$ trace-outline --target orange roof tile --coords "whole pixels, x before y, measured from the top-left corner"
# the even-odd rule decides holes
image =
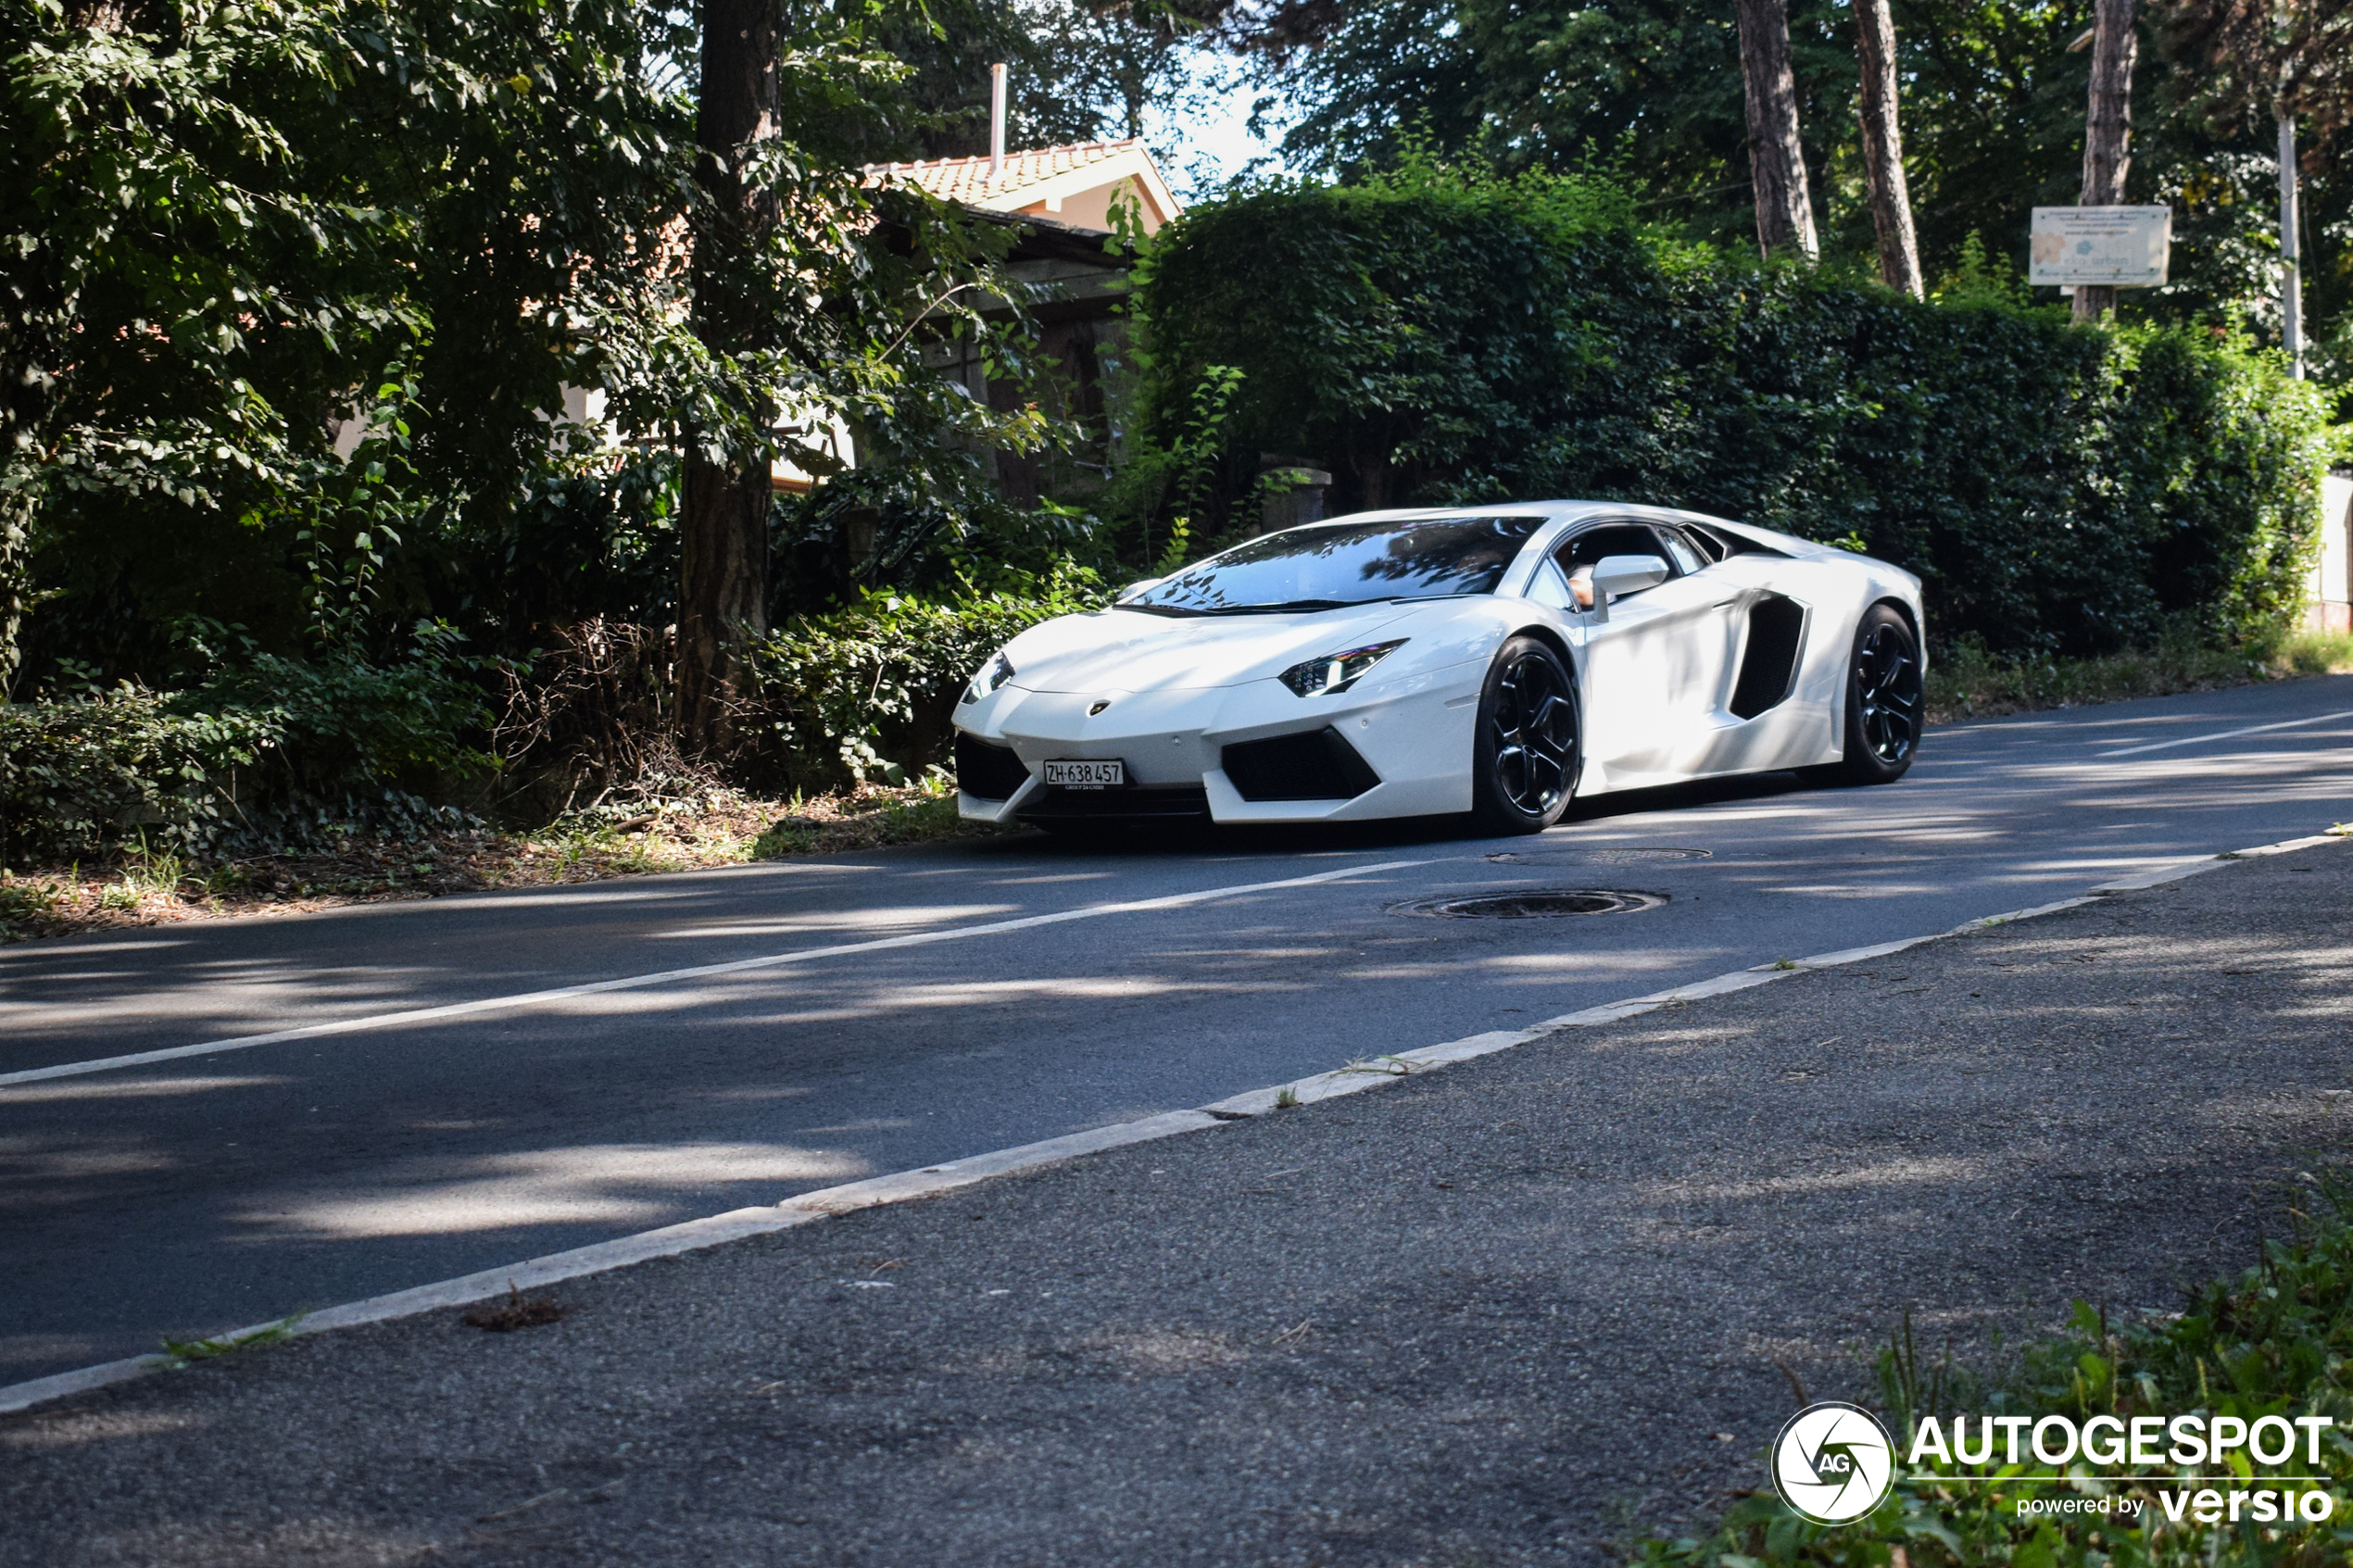
[[[1143,148],[1140,139],[1124,139],[1007,152],[1000,178],[991,181],[988,156],[864,166],[869,177],[895,175],[911,181],[942,200],[976,203]]]

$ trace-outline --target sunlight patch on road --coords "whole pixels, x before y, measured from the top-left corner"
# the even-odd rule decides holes
[[[1183,995],[1291,992],[1304,987],[1309,982],[1243,982],[1208,976],[1182,982],[1123,978],[1039,978],[891,986],[864,1000],[843,999],[829,1005],[804,1007],[786,1011],[766,1010],[730,1017],[730,1027],[800,1025],[857,1021],[888,1015],[1005,1003],[1117,1000]]]
[[[14,1424],[0,1433],[0,1449],[19,1450],[77,1449],[103,1441],[157,1436],[169,1434],[198,1432],[210,1424],[209,1419],[186,1411],[106,1410],[65,1410],[37,1422]]]
[[[1018,877],[1003,877],[991,879],[989,885],[1011,886],[1053,884],[1110,880],[1116,874],[1107,871],[1047,874]]]
[[[826,915],[785,915],[770,919],[679,926],[650,935],[652,940],[666,941],[740,937],[892,934],[955,922],[1009,918],[1021,912],[1017,903],[972,904],[884,907],[838,911]]]
[[[350,1238],[460,1234],[534,1225],[646,1223],[670,1217],[681,1197],[707,1204],[711,1187],[741,1183],[837,1183],[874,1174],[870,1161],[845,1152],[769,1144],[610,1144],[420,1162],[411,1174],[387,1171],[363,1189],[272,1195],[235,1217],[255,1235]]]
[[[100,1101],[191,1096],[232,1090],[274,1086],[293,1083],[289,1077],[271,1075],[136,1079],[84,1083],[64,1082],[0,1088],[0,1107],[73,1101]]]
[[[63,1184],[173,1169],[181,1162],[170,1154],[130,1148],[103,1148],[92,1146],[88,1140],[27,1136],[0,1137],[0,1182],[28,1184],[9,1195],[9,1207],[22,1207],[27,1201],[63,1202],[79,1196],[65,1190],[33,1190],[29,1184]]]
[[[1755,1181],[1675,1185],[1667,1189],[1684,1199],[1735,1199],[1801,1195],[1875,1187],[1974,1182],[1986,1175],[1985,1161],[1976,1159],[1936,1157],[1897,1160],[1850,1169],[1806,1175],[1772,1177]]]
[[[1468,967],[1485,971],[1554,977],[1661,972],[1710,961],[1722,954],[1720,949],[1683,948],[1676,949],[1566,951],[1489,955],[1476,960]],[[1397,967],[1383,972],[1413,973],[1436,979],[1459,974],[1466,965],[1458,960],[1427,965]]]

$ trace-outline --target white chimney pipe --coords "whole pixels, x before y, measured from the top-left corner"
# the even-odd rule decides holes
[[[1005,148],[1005,133],[1007,101],[1007,65],[999,63],[991,66],[992,94],[989,180],[993,183],[1002,177]]]

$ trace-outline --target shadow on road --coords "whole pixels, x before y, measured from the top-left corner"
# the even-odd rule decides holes
[[[1519,835],[1492,834],[1467,813],[1339,823],[1231,824],[1164,819],[1129,823],[1089,824],[1085,831],[1028,831],[966,842],[982,852],[1087,856],[1113,855],[1138,859],[1219,855],[1328,854],[1430,845],[1516,842]],[[1725,778],[1661,788],[1619,792],[1573,803],[1558,826],[1562,830],[1631,816],[1806,794],[1832,794],[1787,771]]]

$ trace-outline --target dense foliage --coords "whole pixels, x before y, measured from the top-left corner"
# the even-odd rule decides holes
[[[1683,506],[1870,549],[1923,575],[1937,637],[1976,636],[1999,648],[2091,652],[2149,639],[2176,616],[2228,639],[2274,629],[2290,612],[2329,449],[2320,398],[2244,342],[2200,328],[2076,329],[2058,313],[2004,302],[1995,284],[1922,305],[1826,274],[1759,268],[1674,245],[1635,226],[1610,188],[1578,180],[1461,178],[1412,163],[1402,173],[1346,186],[1279,185],[1193,212],[1161,238],[1139,291],[1155,367],[1150,406],[1174,433],[1204,380],[1239,369],[1220,475],[1228,509],[1248,491],[1261,450],[1321,458],[1336,474],[1334,508],[1577,495]]]
[[[892,96],[903,69],[864,44],[862,19],[802,12],[786,41],[785,135],[762,145],[757,171],[783,220],[726,287],[761,304],[774,328],[754,350],[716,355],[692,333],[686,243],[705,200],[691,176],[693,108],[672,62],[695,51],[695,34],[675,18],[617,0],[416,6],[383,0],[157,0],[89,12],[47,0],[0,20],[0,120],[17,155],[0,194],[0,234],[11,257],[0,363],[0,489],[44,606],[32,649],[151,677],[172,621],[192,612],[240,623],[271,650],[295,654],[323,630],[387,657],[417,613],[458,619],[429,580],[492,546],[538,489],[610,464],[610,441],[787,452],[821,470],[812,435],[842,420],[887,463],[971,470],[971,447],[1035,442],[1039,422],[1024,409],[994,414],[926,369],[912,328],[975,334],[1013,381],[1026,374],[1020,342],[972,310],[1011,236],[900,188],[868,190],[856,166],[860,130],[915,112]],[[372,573],[376,613],[323,627],[309,589],[322,551]],[[578,420],[594,393],[608,422]]]
[[[985,594],[967,583],[941,597],[868,592],[838,609],[796,619],[756,647],[753,663],[761,677],[761,712],[812,780],[914,772],[948,761],[949,717],[966,682],[1007,640],[1045,619],[1100,608],[1108,598],[1089,573],[1058,571],[1041,579],[1003,583]]]
[[[220,824],[228,797],[224,784],[276,739],[276,728],[266,716],[249,713],[190,716],[172,711],[156,693],[127,685],[113,690],[82,694],[71,699],[0,705],[0,854],[18,857],[70,852],[151,824],[172,834],[196,836]]]
[[[677,452],[690,442],[761,466],[779,449],[816,472],[834,467],[823,433],[849,427],[868,469],[903,486],[962,498],[982,487],[988,447],[1034,445],[1045,422],[1016,399],[1006,412],[975,402],[924,358],[926,339],[964,335],[1014,388],[1031,373],[1019,324],[977,315],[1012,234],[908,189],[864,184],[859,149],[924,113],[898,92],[907,72],[866,37],[891,11],[796,9],[785,37],[783,134],[762,144],[753,168],[781,220],[722,282],[774,325],[743,353],[716,353],[695,334],[688,242],[709,202],[692,176],[694,108],[676,62],[697,51],[691,18],[614,0],[412,6],[395,0],[38,0],[0,16],[0,124],[14,151],[0,194],[0,242],[10,255],[0,333],[0,696],[68,705],[118,685],[268,736],[285,799],[369,801],[382,792],[384,734],[301,733],[299,690],[442,692],[454,679],[468,696],[384,721],[422,724],[397,771],[481,772],[484,697],[585,618],[661,627],[675,619]],[[106,755],[149,754],[141,724],[127,724]]]
[[[1611,172],[1656,220],[1686,238],[1747,250],[1755,246],[1734,0],[1285,0],[1267,8],[1241,7],[1243,40],[1271,53],[1261,75],[1290,112],[1282,147],[1294,169],[1371,171],[1390,168],[1416,140],[1447,157],[1483,158],[1508,171]],[[2078,201],[2090,51],[2070,48],[2091,24],[2091,0],[1986,5],[1971,0],[1909,0],[1894,11],[1906,174],[1929,277],[1953,274],[1972,238],[1997,256],[2024,260],[2031,207]],[[2211,113],[2215,69],[2197,35],[2174,33],[2158,23],[2184,7],[2261,17],[2267,9],[2178,0],[2143,6],[2128,199],[2175,207],[2172,281],[2166,288],[2124,296],[2127,319],[2203,320],[2277,341],[2276,144],[2266,113],[2221,123]],[[1793,60],[1805,153],[1827,257],[1861,263],[1874,251],[1856,112],[1859,84],[1852,8],[1842,0],[1790,0]],[[2332,382],[2353,372],[2352,182],[2328,132],[2342,119],[2309,113],[2305,183],[2307,331]]]
[[[412,830],[450,821],[457,813],[420,794],[452,775],[486,773],[496,762],[474,746],[492,717],[445,628],[420,625],[410,658],[383,666],[346,654],[296,660],[252,650],[200,684],[160,694],[124,681],[110,689],[91,684],[34,701],[0,705],[0,857],[61,856],[133,834],[180,847],[299,843],[352,828]]]
[[[776,220],[725,266],[689,267],[714,207],[693,174],[695,16],[613,0],[31,0],[0,15],[0,124],[17,153],[0,189],[0,697],[15,699],[0,782],[18,858],[151,830],[194,840],[421,822],[446,807],[549,809],[718,767],[764,787],[813,787],[938,760],[956,687],[996,641],[1127,574],[1173,566],[1257,516],[1262,451],[1315,457],[1339,470],[1338,506],[1579,492],[1681,502],[1872,547],[1925,573],[1944,637],[1976,636],[2004,658],[2261,633],[2284,614],[2322,439],[2316,403],[2248,346],[2267,278],[2263,157],[2207,102],[2176,114],[2153,69],[2139,176],[2183,216],[2176,289],[2138,309],[2180,324],[2079,332],[2031,308],[1999,257],[2027,203],[2064,194],[2080,111],[2079,4],[1906,8],[1907,113],[1939,304],[1914,307],[1823,272],[1765,272],[1744,264],[1741,125],[1727,0],[1636,0],[1567,11],[1365,0],[1236,7],[1213,0],[995,0],[787,7],[777,131],[745,165]],[[977,150],[988,62],[1014,61],[1014,135],[1035,142],[1130,131],[1181,86],[1184,40],[1205,24],[1227,39],[1295,46],[1286,81],[1314,88],[1295,145],[1349,182],[1263,185],[1195,208],[1143,261],[1129,347],[1100,360],[1101,407],[1080,416],[1056,400],[1027,320],[982,307],[1025,296],[1000,268],[1012,229],[862,176],[861,160]],[[689,453],[753,471],[780,453],[827,482],[776,504],[759,694],[732,752],[686,758],[672,742],[681,465]],[[1833,231],[1865,247],[1849,148],[1852,61],[1842,8],[1797,0],[1800,88]],[[731,351],[696,332],[702,291],[761,323]],[[1046,452],[1036,505],[992,483],[993,452]],[[987,369],[985,398],[941,371],[947,338]],[[2333,164],[2322,147],[2314,227],[2333,245]],[[1431,160],[1454,156],[1506,175],[1451,176]]]

